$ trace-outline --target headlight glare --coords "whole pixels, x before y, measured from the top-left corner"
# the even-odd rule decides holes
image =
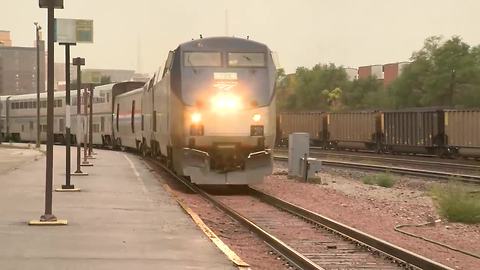
[[[194,113],[191,115],[191,119],[192,123],[196,124],[200,123],[202,119],[202,115],[200,113],[196,112],[197,113]]]
[[[261,119],[261,115],[259,114],[254,114],[252,118],[253,121],[255,122],[259,122]]]

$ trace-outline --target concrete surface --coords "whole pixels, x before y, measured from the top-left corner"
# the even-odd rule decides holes
[[[9,171],[17,169],[21,165],[37,159],[41,158],[42,154],[40,151],[34,149],[28,148],[28,144],[23,147],[20,147],[16,145],[10,145],[5,143],[0,145],[0,179],[2,179],[4,174],[5,174]]]
[[[81,169],[91,175],[84,177],[72,177],[72,183],[83,191],[75,193],[53,193],[53,213],[58,219],[68,219],[69,226],[43,227],[28,226],[26,222],[33,219],[38,219],[44,210],[45,155],[20,161],[19,156],[25,156],[1,147],[0,161],[15,161],[16,170],[9,170],[0,175],[0,269],[151,269],[234,269],[232,264],[194,224],[162,187],[137,156],[130,154],[105,150],[96,150],[98,154],[93,162],[95,166]],[[54,156],[54,189],[64,183],[65,169],[64,147],[56,145]],[[75,157],[76,149],[72,149],[72,170],[75,170]],[[21,150],[26,152],[35,150]]]

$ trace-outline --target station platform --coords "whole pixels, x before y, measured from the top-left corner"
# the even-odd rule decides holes
[[[40,218],[44,211],[45,181],[45,155],[37,150],[16,148],[9,149],[8,145],[0,147],[0,222],[0,269],[170,269],[238,269],[232,263],[204,234],[184,212],[139,158],[134,154],[97,149],[93,167],[81,167],[90,175],[72,177],[72,183],[82,192],[53,192],[53,214],[59,219],[68,219],[68,226],[28,226],[27,221]],[[65,183],[65,148],[61,146],[54,146],[54,189]],[[72,173],[76,167],[76,148],[72,148]],[[18,156],[23,156],[20,162]]]

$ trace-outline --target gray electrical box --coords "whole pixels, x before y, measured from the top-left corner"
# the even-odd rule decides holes
[[[289,146],[288,169],[288,177],[296,177],[300,176],[301,168],[302,164],[302,160],[305,156],[309,156],[309,133],[293,133],[289,135]]]
[[[315,173],[319,172],[321,167],[321,161],[314,158],[309,158],[309,142],[310,142],[308,133],[293,133],[289,135],[289,145],[288,168],[288,178],[298,178],[302,179],[306,181],[311,178],[315,176]]]

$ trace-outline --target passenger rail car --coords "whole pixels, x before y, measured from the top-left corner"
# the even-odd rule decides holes
[[[181,44],[175,50],[170,52],[163,73],[158,72],[144,87],[142,98],[142,109],[143,129],[140,148],[145,152],[160,156],[180,175],[189,176],[192,182],[199,184],[250,184],[262,181],[264,176],[272,172],[271,150],[274,146],[275,134],[275,96],[274,89],[276,69],[271,53],[266,45],[250,40],[227,37],[216,37],[195,40]],[[122,130],[120,130],[120,141],[124,141]],[[137,119],[136,109],[132,119]]]
[[[113,129],[116,140],[116,145],[120,147],[126,147],[140,150],[140,144],[142,141],[143,124],[142,115],[142,100],[143,88],[139,88],[119,95],[115,97],[114,104],[115,111],[114,116],[114,122]]]

